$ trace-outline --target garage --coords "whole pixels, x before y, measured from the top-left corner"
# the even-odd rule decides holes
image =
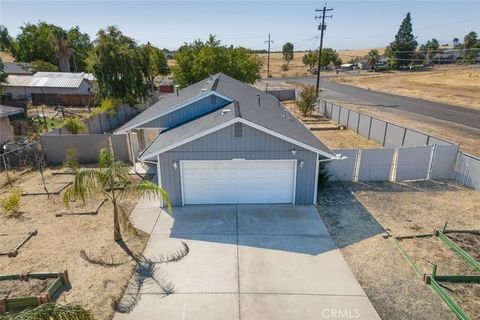
[[[273,203],[295,203],[296,167],[296,160],[224,160],[210,161],[180,161],[180,167],[182,194],[182,205],[195,204]]]

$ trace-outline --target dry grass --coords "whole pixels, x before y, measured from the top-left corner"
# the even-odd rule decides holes
[[[45,292],[48,288],[56,279],[50,278],[48,279],[29,279],[28,281],[16,280],[4,280],[0,281],[0,296],[6,297],[8,298],[32,296],[37,296]]]
[[[131,277],[136,265],[122,247],[113,240],[113,219],[111,202],[104,203],[97,216],[74,216],[56,217],[55,214],[67,210],[62,201],[63,194],[52,196],[50,200],[45,196],[27,196],[22,199],[20,210],[23,214],[16,218],[4,219],[0,220],[0,234],[25,233],[34,229],[38,230],[38,234],[26,243],[15,258],[0,257],[0,268],[2,274],[68,270],[72,286],[71,290],[65,293],[58,299],[58,303],[77,303],[91,310],[96,319],[110,319],[113,315],[113,304],[115,300],[120,298]],[[111,267],[92,264],[82,259],[80,253],[82,249],[98,257],[114,257],[116,261],[127,262],[118,266]],[[142,253],[148,237],[142,233],[138,238],[124,233],[125,245],[136,254]],[[38,173],[28,173],[31,179],[19,184],[21,188],[26,189],[38,186]],[[126,212],[131,212],[138,199],[133,198],[122,201],[122,206]],[[74,179],[71,175],[51,176],[52,170],[47,170],[46,177],[52,181]],[[0,190],[5,191],[7,185]]]
[[[363,88],[434,101],[466,107],[472,108],[480,110],[480,67],[476,66],[469,66],[447,65],[445,66],[437,66],[432,71],[416,72],[397,72],[380,74],[370,73],[365,73],[361,76],[344,75],[344,76],[333,78],[331,80]]]
[[[0,52],[0,59],[4,62],[14,62],[15,60],[11,55],[5,52],[1,51]]]
[[[449,229],[478,229],[480,218],[480,192],[466,189],[449,182],[420,181],[401,183],[340,183],[330,184],[324,189],[319,191],[319,203],[318,210],[357,278],[382,319],[455,319],[452,313],[428,286],[424,284],[401,254],[391,238],[385,240],[382,236],[385,229],[390,229],[391,234],[402,235],[432,232],[434,228],[441,228],[445,221],[449,220]],[[431,270],[429,260],[438,263],[440,272],[446,268],[466,268],[463,262],[458,262],[455,254],[440,244],[428,251],[428,245],[418,246],[415,251],[420,262],[427,270]],[[474,304],[473,300],[464,297],[463,307]]]

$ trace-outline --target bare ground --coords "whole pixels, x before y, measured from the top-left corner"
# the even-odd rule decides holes
[[[20,280],[4,280],[0,281],[0,296],[8,298],[19,297],[36,296],[46,291],[49,287],[56,279],[50,278],[48,279],[29,279],[28,281]]]
[[[470,316],[472,320],[480,320],[480,284],[476,283],[458,283],[440,282],[440,283],[452,297],[463,310]]]
[[[393,235],[402,235],[432,232],[434,228],[441,228],[445,221],[449,220],[449,229],[476,229],[480,220],[480,193],[462,187],[450,182],[420,181],[400,183],[379,182],[373,183],[331,183],[319,191],[319,201],[318,210],[352,270],[382,319],[456,319],[447,307],[413,270],[409,263],[403,257],[391,238],[384,239],[382,236],[388,228]],[[423,252],[424,257],[431,260],[434,256],[439,265],[439,270],[450,263],[450,259],[456,256],[450,252],[443,258],[435,251]],[[467,298],[467,305],[473,303]]]
[[[96,216],[74,216],[56,217],[55,213],[67,211],[63,203],[63,192],[59,195],[54,195],[49,199],[46,195],[36,196],[22,196],[20,210],[23,214],[16,218],[2,219],[3,223],[0,227],[0,234],[25,233],[34,229],[38,230],[38,234],[26,243],[15,258],[0,257],[0,269],[2,274],[34,272],[42,272],[68,270],[72,286],[71,290],[62,294],[58,300],[59,303],[77,303],[91,310],[96,319],[110,319],[114,313],[113,304],[123,293],[135,268],[136,264],[126,252],[125,247],[137,255],[142,252],[148,239],[145,234],[135,237],[124,230],[124,243],[116,243],[113,239],[113,223],[112,206],[110,200],[103,205]],[[112,258],[122,263],[114,268],[90,263],[83,259],[79,253],[83,250],[99,258]],[[123,200],[121,205],[127,213],[131,212],[138,199],[132,198]],[[23,189],[29,185],[38,186],[38,173],[32,173],[31,179],[20,184]],[[52,176],[50,169],[46,174],[47,179],[66,181],[74,177],[68,175]],[[0,192],[6,191],[7,186],[2,188]]]

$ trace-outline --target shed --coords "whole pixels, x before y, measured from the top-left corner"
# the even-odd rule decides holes
[[[8,106],[0,105],[0,144],[2,144],[9,140],[11,140],[14,136],[14,134],[10,124],[9,116],[25,112],[22,108],[17,108]]]

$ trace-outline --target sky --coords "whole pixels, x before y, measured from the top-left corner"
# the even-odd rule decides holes
[[[281,50],[281,46],[288,40],[295,45],[295,50],[311,50],[319,46],[317,26],[320,20],[315,20],[315,9],[323,7],[324,2],[316,1],[187,1],[112,1],[10,1],[0,0],[0,24],[6,26],[11,34],[15,36],[20,31],[19,27],[28,22],[46,21],[67,29],[78,25],[81,31],[89,34],[93,40],[98,30],[109,25],[116,25],[127,35],[142,43],[150,42],[161,48],[174,49],[186,42],[190,42],[196,39],[205,40],[210,33],[216,35],[224,44],[259,49],[267,48],[265,42],[270,32],[273,42],[272,51]],[[339,49],[355,49],[387,46],[393,39],[406,12],[411,12],[413,24],[413,31],[421,44],[432,38],[436,38],[443,44],[451,44],[454,37],[463,39],[464,35],[473,30],[480,34],[480,1],[344,1],[328,1],[328,7],[333,8],[333,17],[326,20],[327,28],[325,35],[324,46]]]

